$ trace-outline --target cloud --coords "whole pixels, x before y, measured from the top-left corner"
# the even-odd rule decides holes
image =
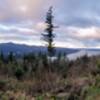
[[[76,38],[82,39],[86,39],[85,40],[87,39],[92,40],[90,39],[96,40],[100,39],[100,28],[99,27],[95,27],[81,28],[73,27],[69,27],[67,31],[68,31],[70,35]]]
[[[45,14],[45,13],[50,6],[57,3],[57,0],[50,0],[48,3],[48,0],[2,0],[4,1],[0,0],[0,4],[2,1],[2,6],[0,6],[0,15],[2,15],[1,19],[0,17],[1,22],[2,20],[5,21],[9,21],[14,20],[16,21],[29,20],[29,19],[34,21],[34,20],[36,21],[37,19],[37,21],[41,19]]]
[[[35,28],[39,31],[42,32],[47,28],[47,24],[44,22],[39,22],[37,23]]]
[[[10,25],[8,25],[0,24],[0,32],[8,33],[12,33],[13,31],[13,34],[17,32],[18,33],[27,34],[28,35],[33,34],[37,34],[38,32],[34,29],[30,28],[26,27],[28,28],[19,26],[13,25],[8,26]]]
[[[73,47],[100,47],[99,45],[100,39],[100,12],[99,14],[100,8],[100,0],[94,1],[96,0],[0,0],[0,42],[5,42],[5,41],[9,42],[9,41],[28,44],[33,44],[44,45],[41,39],[41,33],[43,33],[46,25],[44,24],[45,20],[45,16],[48,9],[52,4],[53,6],[54,24],[60,27],[56,29],[55,28],[54,34],[56,34],[56,37],[54,42],[56,46]],[[34,42],[35,40],[35,44]]]

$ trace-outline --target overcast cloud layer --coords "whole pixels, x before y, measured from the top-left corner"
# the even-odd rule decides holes
[[[100,0],[0,0],[0,43],[4,42],[8,42],[23,43],[30,45],[45,45],[45,44],[41,39],[41,33],[43,33],[44,32],[45,24],[44,25],[45,17],[46,13],[51,5],[53,6],[54,22],[54,24],[59,26],[59,28],[55,29],[55,31],[54,33],[56,34],[55,43],[56,46],[60,46],[74,48],[85,48],[83,47],[90,48],[100,48]]]

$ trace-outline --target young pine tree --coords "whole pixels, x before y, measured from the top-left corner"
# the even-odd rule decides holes
[[[12,52],[10,52],[8,56],[8,61],[13,62],[15,60],[14,53]]]
[[[45,22],[47,26],[45,30],[45,32],[48,34],[42,34],[43,36],[44,41],[46,41],[48,45],[47,44],[48,51],[48,55],[51,57],[54,55],[55,51],[53,43],[54,39],[55,35],[54,37],[53,31],[54,27],[53,22],[53,17],[52,12],[53,14],[52,7],[50,7],[47,13],[46,17],[46,21]]]
[[[0,57],[0,61],[2,61],[3,63],[4,59],[4,55],[2,51],[1,50]]]

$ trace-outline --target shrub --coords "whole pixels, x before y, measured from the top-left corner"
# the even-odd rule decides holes
[[[48,60],[47,55],[43,54],[45,55],[42,55],[42,62],[45,67],[48,67]]]
[[[97,68],[100,69],[100,62],[98,60],[97,64]]]
[[[96,71],[94,70],[95,71],[95,75],[100,74],[100,63],[99,59],[96,63]]]
[[[4,92],[7,82],[6,80],[0,80],[0,90],[3,90]]]
[[[15,69],[15,73],[14,73],[17,79],[20,80],[24,74],[24,71],[22,67],[18,67]]]
[[[8,61],[12,62],[15,61],[15,57],[13,52],[10,52],[8,56]]]
[[[44,97],[43,96],[39,96],[35,99],[38,100],[44,100]]]
[[[84,100],[100,100],[100,88],[99,88],[95,86],[90,86],[88,89],[86,99]],[[97,98],[99,99],[96,99]]]

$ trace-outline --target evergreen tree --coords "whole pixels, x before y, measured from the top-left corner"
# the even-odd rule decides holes
[[[4,55],[2,51],[1,50],[0,56],[0,60],[3,61],[4,61]]]
[[[14,62],[15,58],[13,52],[10,52],[8,56],[8,61],[12,62],[13,60]]]
[[[53,43],[53,40],[55,36],[54,37],[53,31],[54,27],[53,22],[53,17],[52,12],[53,14],[52,7],[50,7],[47,13],[46,17],[46,21],[45,22],[47,26],[45,30],[45,32],[48,34],[42,34],[43,36],[44,41],[46,41],[48,45],[47,48],[48,46],[48,54],[50,57],[54,55],[55,51]]]

